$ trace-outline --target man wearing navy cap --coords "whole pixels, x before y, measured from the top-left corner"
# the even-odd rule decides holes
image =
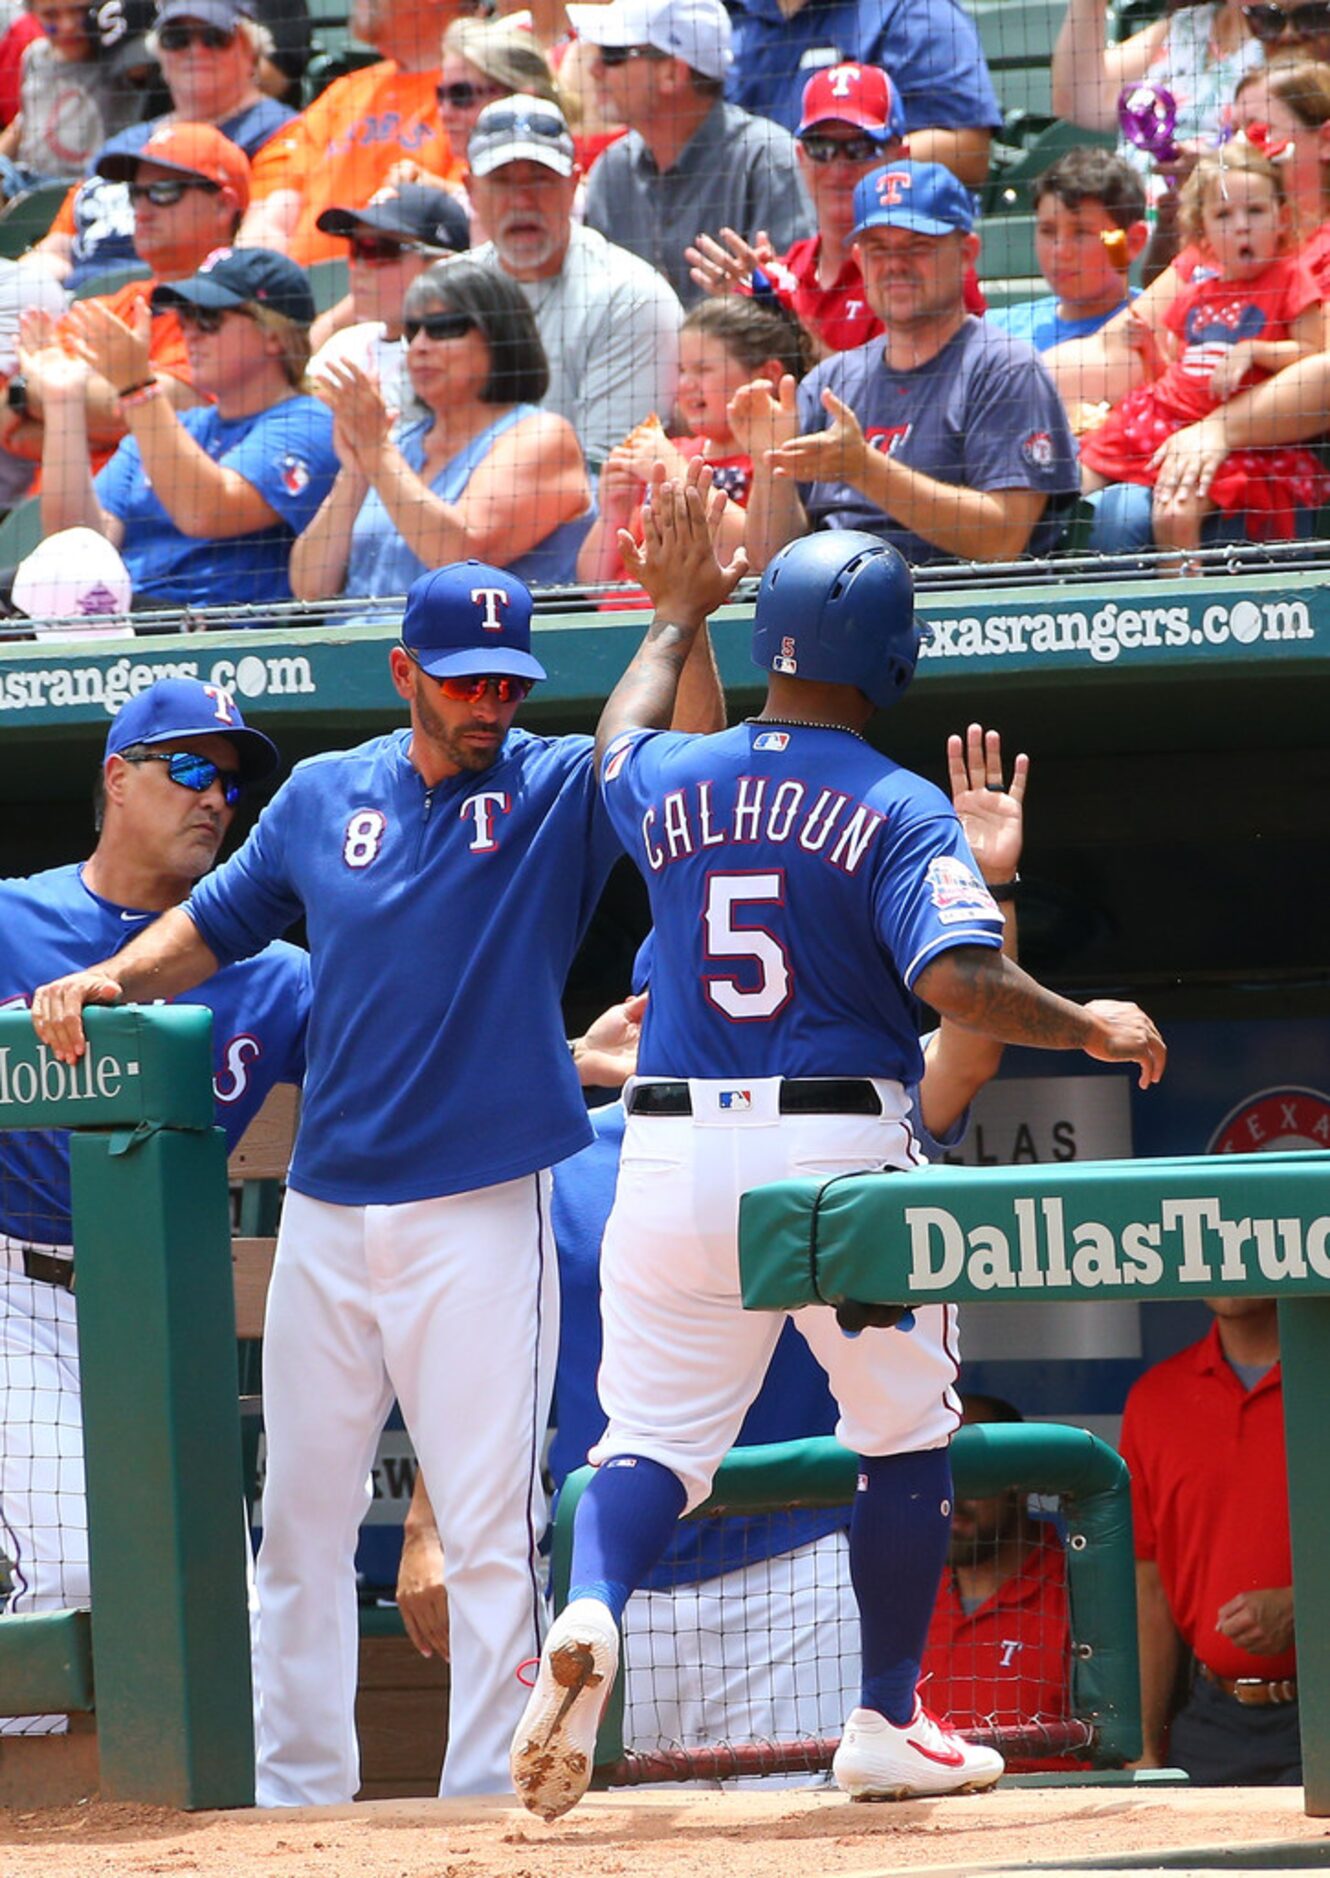
[[[964,309],[964,275],[980,251],[970,193],[947,168],[900,159],[868,174],[855,186],[853,240],[869,305],[884,323],[884,337],[824,361],[798,387],[787,377],[776,396],[767,384],[745,387],[736,400],[731,423],[755,465],[746,539],[755,566],[763,567],[784,544],[811,529],[863,529],[894,545],[913,564],[945,559],[1006,560],[1051,549],[1078,488],[1074,445],[1056,389],[1031,347],[992,330]]]
[[[545,1513],[540,1464],[558,1329],[548,1170],[592,1139],[559,1005],[565,975],[619,847],[599,802],[589,737],[540,737],[512,727],[518,705],[545,671],[531,651],[531,595],[506,571],[472,560],[425,574],[412,586],[389,674],[410,712],[409,728],[299,764],[237,855],[126,952],[40,991],[33,1015],[44,1041],[71,1062],[83,1049],[81,1006],[179,991],[260,947],[304,914],[315,982],[309,1065],[265,1326],[266,1523],[258,1567],[258,1801],[266,1805],[350,1801],[360,1783],[353,1711],[359,1635],[352,1559],[376,1442],[395,1393],[430,1487],[447,1561],[452,1670],[445,1794],[497,1792],[508,1786],[507,1743],[525,1697],[513,1666],[539,1653]],[[689,668],[679,728],[719,721],[714,669],[707,649]]]
[[[230,693],[192,679],[162,679],[126,703],[111,723],[95,793],[96,849],[88,861],[0,883],[0,1005],[26,1005],[36,983],[114,953],[164,910],[180,903],[212,865],[245,789],[274,772],[279,756],[267,736],[247,726]],[[21,1614],[88,1604],[88,1563],[67,1134],[0,1134],[0,1403],[0,1545],[10,1560],[10,1612]],[[306,954],[280,941],[222,972],[188,1000],[211,1007],[217,1120],[233,1148],[275,1083],[302,1078],[310,976]],[[0,1721],[0,1732],[43,1733],[64,1727],[64,1717],[44,1716]]]

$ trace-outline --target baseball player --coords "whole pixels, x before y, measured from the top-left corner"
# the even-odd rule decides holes
[[[258,1565],[258,1797],[261,1805],[349,1802],[360,1783],[353,1711],[358,1638],[353,1556],[376,1441],[395,1392],[431,1489],[448,1562],[452,1672],[445,1794],[484,1794],[507,1786],[507,1746],[522,1697],[512,1669],[539,1649],[544,1504],[539,1465],[558,1330],[547,1169],[591,1138],[559,1005],[564,976],[619,846],[596,791],[589,737],[544,738],[512,728],[518,704],[545,672],[530,651],[531,594],[505,571],[471,560],[425,574],[412,586],[390,669],[411,727],[298,765],[237,855],[123,954],[36,995],[37,1030],[68,1061],[83,1049],[81,1005],[179,990],[257,948],[304,912],[314,972],[308,1071],[266,1318],[264,1395],[268,1443],[264,1534]],[[695,665],[702,721],[716,721],[720,692],[708,651]]]
[[[34,985],[117,951],[164,910],[181,902],[212,865],[244,788],[276,768],[278,753],[266,736],[248,727],[229,693],[191,679],[162,679],[125,704],[110,726],[97,792],[99,838],[90,860],[0,884],[0,1006],[26,1006]],[[63,1132],[0,1132],[0,1513],[0,1548],[11,1562],[10,1612],[26,1613],[88,1604],[89,1582],[67,1137]],[[218,976],[193,1000],[212,1009],[217,1121],[234,1147],[274,1084],[302,1077],[309,978],[306,954],[280,942]],[[64,1725],[63,1716],[0,1721],[8,1732],[48,1732]]]
[[[600,1470],[578,1507],[569,1603],[551,1629],[512,1751],[513,1784],[529,1809],[549,1819],[564,1813],[586,1790],[599,1715],[618,1663],[617,1619],[689,1507],[700,1503],[760,1384],[783,1320],[741,1309],[736,1242],[737,1201],[745,1189],[793,1176],[914,1167],[921,1158],[908,1123],[906,1090],[921,1074],[912,998],[998,1040],[1083,1049],[1100,1060],[1138,1062],[1143,1086],[1163,1072],[1164,1044],[1134,1004],[1075,1005],[1043,989],[1000,952],[1003,920],[944,795],[875,751],[861,735],[874,711],[896,702],[911,680],[921,640],[905,561],[875,537],[845,533],[796,541],[768,567],[757,602],[752,656],[769,678],[761,717],[706,739],[665,735],[678,670],[700,621],[733,590],[743,558],[721,569],[709,546],[702,489],[669,485],[653,503],[643,550],[628,557],[657,609],[645,643],[606,707],[597,734],[598,769],[610,814],[647,881],[656,936],[656,958],[602,1265],[604,1349],[599,1388],[610,1426],[589,1457]],[[950,1528],[949,1437],[959,1422],[955,1310],[935,1305],[848,1339],[829,1310],[811,1309],[794,1320],[827,1373],[840,1410],[837,1437],[861,1457],[849,1552],[862,1636],[862,1684],[833,1765],[838,1784],[855,1798],[889,1798],[987,1787],[1002,1773],[1001,1757],[945,1731],[921,1706],[915,1685]]]

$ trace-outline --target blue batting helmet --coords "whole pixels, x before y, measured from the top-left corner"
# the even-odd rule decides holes
[[[825,531],[802,537],[783,548],[766,568],[756,602],[751,656],[758,668],[803,680],[854,685],[881,709],[892,705],[910,685],[922,643],[930,634],[914,618],[912,574],[900,552],[871,534],[853,531]]]

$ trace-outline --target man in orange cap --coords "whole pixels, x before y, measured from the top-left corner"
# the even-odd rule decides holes
[[[131,324],[136,301],[151,305],[155,286],[191,278],[214,250],[229,245],[250,200],[250,163],[244,153],[210,124],[174,124],[156,131],[137,153],[110,153],[100,160],[96,173],[128,184],[134,208],[136,250],[153,278],[131,282],[97,299],[122,321]],[[45,321],[44,344],[20,349],[20,374],[9,380],[0,428],[0,443],[14,455],[41,458],[44,398],[43,363],[49,348],[60,349],[66,324]],[[149,357],[159,382],[177,409],[197,404],[179,319],[173,306],[153,310]],[[113,388],[93,373],[87,389],[88,426],[95,470],[108,458],[126,429]]]

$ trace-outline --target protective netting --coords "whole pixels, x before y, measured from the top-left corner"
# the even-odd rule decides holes
[[[788,1514],[709,1521],[729,1569],[697,1580],[697,1549],[688,1545],[630,1600],[624,1623],[623,1757],[608,1774],[612,1784],[780,1775],[818,1779],[829,1768],[845,1717],[858,1703],[859,1636],[844,1524],[787,1550]],[[930,1710],[966,1735],[999,1748],[1014,1772],[1082,1766],[1094,1736],[1091,1717],[1075,1713],[1065,1557],[1056,1517],[1030,1519],[1015,1495],[1004,1535],[977,1539],[959,1525],[931,1626],[920,1695]],[[959,1517],[971,1506],[989,1507],[997,1519],[999,1502],[962,1502]]]
[[[131,0],[90,9],[37,0],[0,41],[0,377],[0,506],[12,509],[0,550],[20,620],[145,629],[274,624],[292,603],[333,625],[393,619],[421,569],[476,555],[563,596],[634,597],[620,532],[641,537],[653,478],[704,459],[725,496],[723,546],[744,545],[755,571],[805,528],[866,527],[936,574],[1018,568],[1035,581],[1077,569],[1176,573],[1318,560],[1326,480],[1316,445],[1330,418],[1321,300],[1329,257],[1321,129],[1330,112],[1330,24],[1322,9],[1174,0],[865,0],[854,8],[748,0],[485,9],[445,0],[306,18],[298,0],[224,0],[217,22]],[[42,537],[87,530],[46,550],[11,584]]]
[[[0,1132],[0,1624],[10,1615],[56,1611],[88,1605],[89,1597],[87,1518],[83,1463],[83,1437],[74,1297],[68,1283],[72,1272],[63,1135],[40,1131]],[[65,1717],[0,1717],[0,1733],[43,1733],[65,1727]]]

